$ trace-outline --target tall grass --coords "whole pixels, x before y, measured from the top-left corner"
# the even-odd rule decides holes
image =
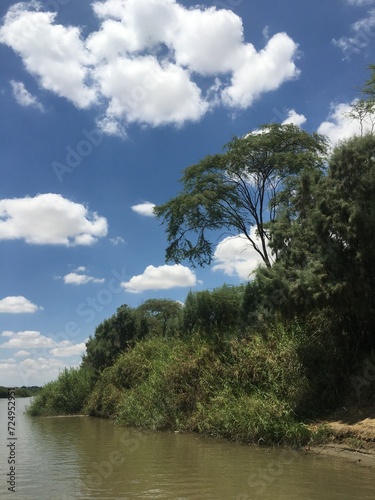
[[[289,328],[279,324],[269,328],[267,337],[255,334],[247,339],[233,339],[226,341],[218,352],[216,345],[198,335],[185,339],[164,339],[156,338],[144,340],[136,344],[132,350],[121,355],[113,366],[104,370],[89,399],[86,408],[89,414],[116,418],[118,422],[124,425],[161,429],[192,431],[248,442],[301,444],[307,442],[310,434],[306,426],[298,421],[296,410],[307,397],[310,390],[309,381],[299,355],[299,349],[303,335],[297,324]]]
[[[119,424],[169,430],[192,431],[252,443],[303,445],[312,437],[303,421],[337,403],[340,393],[339,389],[348,351],[344,336],[341,340],[325,314],[301,325],[297,320],[286,323],[276,321],[247,337],[221,337],[220,342],[197,332],[188,337],[172,338],[151,337],[137,342],[132,348],[121,354],[113,365],[103,370],[96,382],[86,369],[65,370],[56,381],[46,385],[35,398],[29,410],[31,415],[73,414],[83,412],[90,415],[116,419]]]

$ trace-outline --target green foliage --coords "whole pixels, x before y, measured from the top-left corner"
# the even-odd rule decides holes
[[[361,131],[361,135],[363,135],[365,126],[373,133],[375,129],[375,121],[374,117],[375,109],[375,65],[372,64],[368,66],[371,73],[371,77],[365,84],[361,90],[361,97],[357,99],[349,113],[349,117],[353,118],[360,123]]]
[[[163,299],[149,299],[142,304],[135,310],[139,317],[139,324],[143,325],[142,327],[147,334],[160,335],[165,336],[174,334],[176,330],[176,325],[178,325],[182,308],[182,304],[173,300]]]
[[[262,444],[278,444],[301,445],[306,443],[310,437],[310,432],[304,424],[296,422],[287,404],[273,397],[257,394],[235,394],[226,388],[214,396],[206,407],[200,404],[198,416],[200,431],[214,436],[223,437],[243,442]]]
[[[94,337],[90,337],[86,345],[86,354],[83,358],[83,365],[98,371],[114,363],[117,356],[123,351],[127,349],[132,342],[136,339],[138,335],[136,318],[133,310],[126,305],[124,305],[117,309],[117,313],[97,326]]]
[[[41,388],[37,386],[29,386],[31,387],[21,386],[23,387],[16,388],[16,397],[30,397],[35,395]],[[0,386],[0,399],[3,398],[8,398],[8,388],[3,386]]]
[[[210,264],[213,252],[213,246],[209,239],[210,232],[221,229],[244,234],[249,242],[262,258],[267,267],[272,266],[267,245],[268,235],[264,224],[267,210],[269,219],[273,220],[277,215],[279,194],[285,190],[289,191],[290,180],[306,169],[321,169],[326,146],[325,140],[316,134],[310,135],[294,125],[283,125],[271,124],[263,127],[260,133],[252,133],[240,138],[235,137],[226,147],[224,153],[206,157],[200,162],[185,169],[182,179],[183,190],[180,194],[163,205],[155,207],[155,214],[166,223],[169,245],[166,252],[167,259],[178,263],[187,258],[193,264],[201,265]],[[255,238],[250,229],[256,227],[260,243]],[[197,235],[194,242],[191,235]]]
[[[194,332],[199,332],[208,339],[221,338],[226,337],[236,331],[240,323],[240,308],[245,288],[242,286],[232,286],[224,285],[211,291],[206,290],[197,292],[189,292],[182,313],[182,332],[190,335]]]
[[[27,413],[32,416],[67,415],[72,414],[78,414],[82,412],[86,401],[93,387],[94,380],[92,371],[81,367],[77,369],[73,368],[67,369],[60,373],[58,379],[45,385],[35,396],[27,410]]]
[[[373,292],[375,288],[375,275],[373,271],[375,257],[375,136],[369,135],[350,139],[337,147],[331,157],[326,175],[302,175],[294,187],[294,195],[284,202],[280,217],[268,225],[271,239],[270,244],[278,258],[271,269],[258,269],[257,278],[263,296],[268,296],[277,290],[280,298],[280,310],[288,317],[307,315],[316,309],[330,306],[339,317],[356,318],[369,332],[375,319]]]
[[[303,444],[309,439],[309,432],[301,420],[305,416],[315,416],[324,408],[328,408],[338,401],[339,396],[337,388],[343,376],[344,357],[336,363],[338,351],[333,350],[325,335],[326,315],[313,319],[303,328],[296,320],[288,324],[275,323],[268,326],[267,335],[254,333],[249,339],[230,339],[223,344],[220,351],[208,340],[196,333],[188,338],[151,338],[139,342],[130,350],[122,354],[113,366],[103,371],[88,403],[89,413],[93,415],[115,417],[120,424],[160,429],[197,431],[247,442]]]

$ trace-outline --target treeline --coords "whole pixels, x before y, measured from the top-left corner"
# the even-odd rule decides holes
[[[292,125],[270,124],[256,133],[233,139],[222,154],[208,157],[185,170],[182,180],[182,193],[154,211],[165,224],[169,242],[166,258],[177,263],[187,258],[192,264],[205,265],[211,262],[214,246],[209,240],[212,230],[225,229],[240,232],[263,260],[250,281],[240,286],[223,286],[211,291],[189,292],[183,305],[171,300],[150,299],[136,308],[121,306],[113,316],[99,325],[87,345],[80,369],[63,372],[57,381],[46,385],[29,410],[31,414],[81,413],[117,419],[120,423],[159,429],[189,430],[251,442],[284,443],[303,443],[316,438],[305,424],[309,419],[321,417],[352,396],[357,403],[374,397],[374,384],[353,385],[353,376],[363,373],[363,365],[375,345],[375,135],[369,133],[344,141],[331,151],[324,137],[307,133]],[[362,123],[371,123],[375,109],[375,66],[371,66],[372,76],[352,111]]]
[[[42,388],[38,386],[21,386],[23,387],[16,388],[16,397],[28,397],[33,396]],[[0,386],[0,398],[8,398],[8,388],[3,386]]]

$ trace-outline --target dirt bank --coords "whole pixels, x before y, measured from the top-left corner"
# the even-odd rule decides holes
[[[328,455],[354,462],[367,467],[375,467],[375,405],[359,406],[343,407],[330,418],[318,423],[325,425],[329,433],[325,443],[317,446],[306,447],[309,452]]]

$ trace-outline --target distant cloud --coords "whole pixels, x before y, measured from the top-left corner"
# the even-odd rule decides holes
[[[43,309],[34,304],[24,297],[22,296],[10,296],[0,300],[0,313],[34,313],[38,310]]]
[[[108,228],[107,220],[96,213],[90,213],[85,206],[71,201],[58,194],[40,194],[31,199],[31,197],[0,200],[0,240],[9,240],[22,239],[31,244],[43,244],[73,246],[82,245],[90,245],[96,242],[98,238],[106,236]]]
[[[45,111],[43,106],[38,100],[38,99],[29,92],[27,90],[22,82],[17,82],[11,79],[10,83],[12,87],[13,94],[17,103],[24,107],[31,107],[39,110],[40,111]]]
[[[57,341],[49,337],[43,335],[37,331],[23,331],[17,332],[9,331],[5,331],[0,334],[0,341],[6,340],[0,344],[0,349],[12,349],[16,350],[12,357],[5,360],[0,360],[0,379],[12,380],[12,384],[16,386],[29,385],[43,385],[52,380],[56,380],[60,372],[66,368],[75,367],[79,366],[81,357],[86,351],[85,341],[75,344],[71,341],[67,340]],[[66,362],[61,361],[61,358],[66,358]]]
[[[15,353],[14,354],[15,357],[26,357],[30,355],[31,353],[29,351],[23,350],[21,350]]]
[[[346,0],[349,4],[357,6],[366,5],[373,3],[374,3],[375,0]]]
[[[125,241],[122,237],[116,236],[118,237],[112,238],[110,239],[110,243],[116,246],[120,244],[124,244],[125,242]]]
[[[133,211],[141,215],[150,217],[154,217],[154,210],[155,204],[154,204],[150,202],[145,202],[145,203],[134,205],[131,208]]]
[[[67,341],[65,343],[61,343],[61,345],[50,350],[49,353],[54,356],[59,357],[64,357],[75,356],[79,355],[82,356],[86,351],[86,346],[85,342],[83,342],[79,344],[72,344],[71,342]]]
[[[259,254],[254,249],[244,234],[238,234],[240,235],[225,237],[217,246],[214,253],[212,270],[217,271],[221,271],[230,276],[238,276],[240,279],[247,280],[251,279],[251,274],[255,271],[258,266],[263,264],[263,261]],[[256,239],[254,227],[251,231],[251,236]]]
[[[24,349],[53,347],[57,344],[50,338],[47,338],[37,331],[26,331],[16,332],[6,331],[1,334],[5,337],[10,339],[0,345],[0,348],[19,349]]]
[[[166,265],[155,267],[150,264],[141,275],[133,276],[130,281],[121,283],[121,285],[127,292],[138,293],[148,290],[163,290],[178,287],[191,287],[197,285],[197,280],[195,274],[188,268],[184,266],[176,264],[176,265]]]
[[[3,380],[11,380],[14,386],[30,386],[34,385],[41,386],[50,381],[56,380],[59,374],[63,369],[68,368],[71,364],[68,366],[59,359],[49,358],[41,356],[37,356],[34,358],[29,357],[19,362],[13,362],[9,360],[0,360],[0,378]]]
[[[359,121],[349,116],[349,114],[352,110],[352,107],[356,100],[351,103],[337,103],[331,105],[331,110],[326,121],[322,122],[317,131],[319,134],[326,135],[334,146],[341,141],[362,133],[370,132],[374,126],[375,122],[375,115],[364,120],[361,131],[361,125]]]
[[[369,45],[371,39],[374,35],[375,19],[375,9],[371,9],[368,13],[366,17],[352,24],[350,28],[351,35],[342,37],[338,39],[333,39],[331,42],[343,52],[344,59],[349,60],[353,54],[360,53],[363,49]],[[358,1],[356,4],[359,5]]]
[[[15,4],[9,8],[0,28],[0,42],[10,47],[21,57],[28,72],[34,76],[42,88],[67,99],[79,108],[98,107],[97,124],[105,134],[125,135],[127,126],[132,123],[145,124],[155,127],[167,124],[181,126],[186,122],[199,120],[214,107],[219,105],[234,109],[246,109],[264,93],[275,90],[284,83],[300,76],[295,63],[299,46],[285,33],[278,33],[269,38],[268,29],[264,31],[266,45],[258,52],[252,43],[244,40],[242,19],[230,9],[199,5],[187,8],[175,0],[110,0],[92,3],[93,10],[99,22],[99,28],[84,38],[82,28],[57,24],[56,13],[43,11],[43,2],[34,1]]]
[[[300,126],[306,122],[307,120],[305,116],[297,113],[294,109],[290,109],[292,110],[288,110],[288,116],[282,123],[282,125],[291,124],[298,126]]]
[[[75,344],[68,340],[57,342],[51,338],[47,337],[36,331],[24,331],[18,332],[8,331],[4,331],[0,336],[10,339],[5,342],[0,344],[0,348],[13,349],[22,349],[14,354],[15,357],[21,357],[29,355],[31,353],[23,349],[48,349],[48,352],[53,355],[59,357],[66,357],[84,354],[86,348],[84,343]]]
[[[85,274],[86,268],[82,266],[78,267],[76,271],[69,273],[63,277],[64,284],[83,285],[91,282],[94,283],[104,283],[106,279],[90,277],[86,272]]]

